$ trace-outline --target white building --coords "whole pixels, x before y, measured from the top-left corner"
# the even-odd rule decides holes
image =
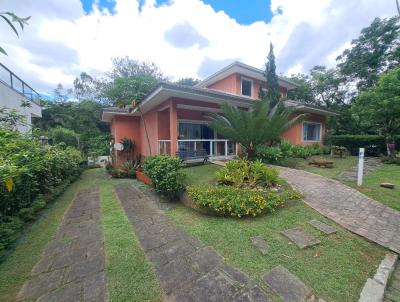
[[[0,63],[0,107],[4,107],[10,109],[14,109],[24,116],[25,116],[25,120],[23,124],[18,126],[18,131],[25,134],[31,130],[32,121],[32,117],[42,117],[39,94],[4,65]]]

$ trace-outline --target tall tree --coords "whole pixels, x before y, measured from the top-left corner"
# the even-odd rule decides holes
[[[244,149],[249,160],[254,160],[256,147],[257,145],[279,141],[282,133],[296,123],[303,119],[306,115],[300,115],[289,121],[289,116],[292,112],[291,108],[284,107],[283,103],[279,102],[272,106],[272,103],[261,99],[259,102],[255,102],[253,109],[248,111],[243,110],[228,104],[223,104],[221,107],[223,115],[215,113],[210,113],[211,122],[210,127],[216,130],[219,134],[228,139],[240,144]]]
[[[108,73],[109,77],[113,79],[122,78],[134,77],[139,76],[144,76],[153,78],[159,81],[165,80],[162,72],[158,66],[153,62],[145,62],[132,59],[126,56],[127,57],[121,57],[113,58],[112,61],[113,66],[111,72]]]
[[[361,93],[358,97],[352,108],[353,113],[358,117],[365,127],[370,127],[372,131],[374,131],[385,136],[387,142],[392,143],[394,139],[394,136],[400,134],[400,67],[398,67],[381,75],[376,86]]]
[[[265,66],[265,69],[264,74],[267,81],[267,91],[265,94],[261,93],[262,98],[264,98],[270,102],[271,102],[271,106],[274,106],[279,101],[280,97],[280,93],[278,79],[276,72],[275,56],[273,50],[273,46],[271,42],[270,44],[270,48],[269,52]]]
[[[347,49],[337,58],[339,71],[344,75],[346,81],[357,82],[357,87],[361,90],[371,87],[377,82],[380,73],[400,65],[400,17],[393,17],[384,19],[376,18],[371,25],[363,29],[359,37],[351,42],[351,48]]]

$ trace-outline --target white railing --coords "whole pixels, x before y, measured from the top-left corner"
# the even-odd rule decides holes
[[[159,154],[171,154],[171,140],[159,140]]]
[[[201,149],[205,149],[210,157],[226,157],[236,155],[236,146],[233,142],[226,139],[181,139],[177,140],[177,150],[191,151],[191,150],[195,151]]]

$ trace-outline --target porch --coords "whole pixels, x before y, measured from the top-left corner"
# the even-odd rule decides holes
[[[158,132],[156,153],[174,155],[178,152],[190,152],[202,150],[206,152],[210,159],[224,159],[234,157],[237,153],[237,148],[235,143],[218,135],[218,133],[208,126],[209,122],[208,115],[211,112],[220,112],[219,106],[211,103],[207,107],[203,106],[198,106],[198,104],[192,101],[185,100],[185,104],[180,104],[178,100],[170,100],[170,103],[165,107],[159,108],[157,116]]]

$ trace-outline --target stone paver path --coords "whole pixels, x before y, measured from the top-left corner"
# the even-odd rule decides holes
[[[304,171],[280,167],[275,167],[279,170],[280,176],[296,189],[304,194],[304,201],[310,206],[325,216],[333,220],[347,229],[355,233],[390,249],[397,253],[400,253],[400,212],[390,208],[337,181]]]
[[[363,172],[364,176],[368,175],[369,174],[382,164],[381,159],[377,157],[366,157],[364,160],[364,168]],[[357,173],[358,167],[359,166],[355,165],[348,170],[343,172],[336,177],[338,179],[344,181],[353,181],[357,180]]]
[[[59,302],[66,301],[94,301],[106,301],[107,296],[105,274],[104,270],[105,264],[100,217],[100,198],[98,189],[91,189],[80,192],[65,215],[54,239],[47,246],[40,260],[33,269],[31,273],[32,277],[23,286],[18,294],[17,301],[55,301]]]
[[[336,233],[336,229],[332,227],[317,220],[312,219],[314,220],[312,220],[308,223],[314,227],[327,235],[330,235]]]
[[[154,268],[168,301],[219,301],[269,301],[261,289],[252,284],[246,275],[237,269],[227,264],[222,257],[211,248],[206,246],[177,227],[159,208],[156,201],[145,195],[137,189],[128,184],[121,184],[114,187],[123,206],[125,212],[147,256]]]
[[[280,232],[299,247],[297,248],[303,249],[316,245],[320,244],[321,242],[312,235],[305,232],[301,229],[297,228],[292,228],[294,229],[290,229]]]

